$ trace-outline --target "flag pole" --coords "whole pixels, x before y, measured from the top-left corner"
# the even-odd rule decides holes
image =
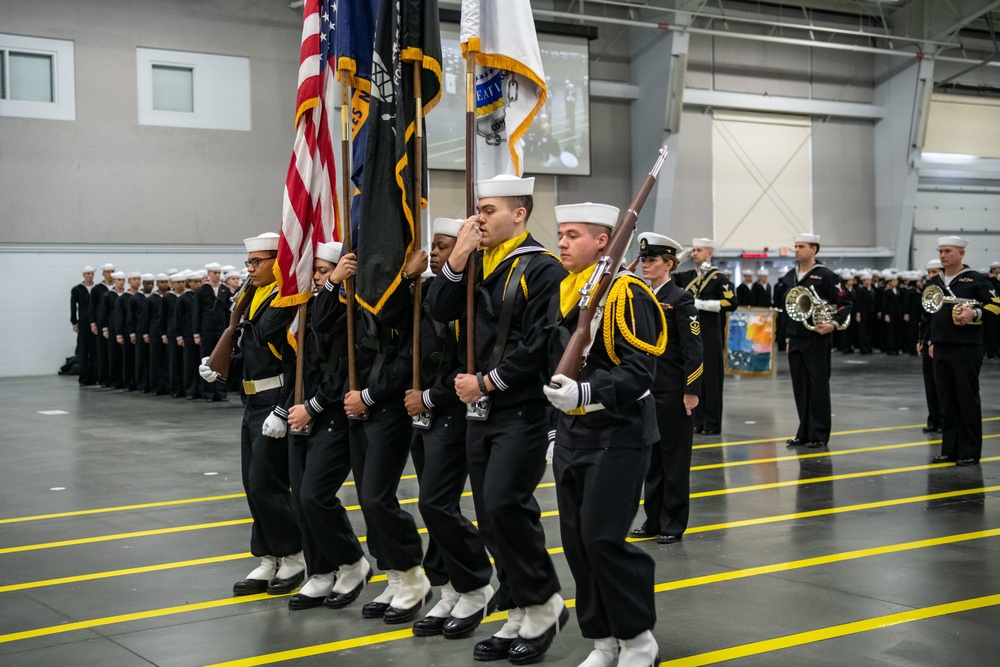
[[[418,59],[413,61],[413,74],[415,107],[415,129],[413,171],[414,208],[413,213],[413,243],[414,251],[422,247],[422,232],[421,228],[422,216],[423,160],[423,122],[422,99],[422,62]],[[413,296],[412,362],[412,389],[420,391],[420,362],[421,358],[420,337],[422,298],[421,276],[417,276],[414,281]]]
[[[470,50],[466,57],[466,144],[465,148],[466,176],[466,218],[473,216],[476,211],[474,184],[475,162],[475,54]],[[476,257],[474,252],[469,255],[466,268],[466,313],[467,369],[469,374],[475,374],[476,368],[474,333],[475,321],[475,287]]]
[[[342,217],[343,227],[342,234],[344,254],[353,252],[351,206],[352,192],[350,143],[351,139],[350,110],[350,89],[347,82],[351,73],[347,70],[340,70],[341,100],[342,166],[342,174],[343,212]],[[348,276],[344,283],[346,294],[347,349],[348,355],[348,387],[350,391],[357,391],[357,380],[355,346],[355,285],[353,276]]]

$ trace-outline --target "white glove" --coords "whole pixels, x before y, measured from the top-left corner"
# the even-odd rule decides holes
[[[688,248],[677,255],[678,266],[682,264],[689,259],[692,253],[692,249]]]
[[[709,300],[695,299],[695,305],[696,309],[704,311],[717,312],[721,312],[721,303],[717,300]]]
[[[209,357],[204,357],[199,368],[199,374],[207,382],[213,383],[220,379],[220,374],[214,371],[207,365]]]
[[[266,419],[262,426],[262,434],[268,437],[275,438],[280,438],[284,437],[287,431],[287,422],[278,417],[273,411]]]
[[[579,384],[575,381],[561,374],[553,375],[551,382],[543,387],[543,391],[551,404],[556,408],[564,412],[568,412],[579,407],[580,395]],[[553,389],[552,384],[558,385]]]

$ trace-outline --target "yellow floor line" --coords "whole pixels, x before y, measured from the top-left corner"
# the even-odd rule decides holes
[[[906,611],[790,635],[682,658],[661,662],[660,666],[679,667],[694,667],[713,664],[776,651],[783,649],[885,628],[900,624],[1000,605],[1000,594],[991,595]]]

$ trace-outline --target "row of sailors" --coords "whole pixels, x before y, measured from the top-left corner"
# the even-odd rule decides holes
[[[71,289],[70,319],[77,336],[76,354],[79,366],[79,384],[193,399],[202,398],[207,401],[225,401],[225,390],[201,381],[198,375],[199,359],[210,354],[228,323],[231,296],[238,289],[242,276],[234,267],[211,262],[201,270],[169,270],[159,274],[118,271],[111,263],[102,265],[103,282],[94,284],[95,267],[83,266],[83,281]]]

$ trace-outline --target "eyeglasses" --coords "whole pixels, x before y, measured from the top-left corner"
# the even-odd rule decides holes
[[[264,262],[269,261],[276,259],[275,257],[269,257],[265,258],[255,258],[244,261],[244,265],[248,268],[252,266],[256,269],[260,264]]]

